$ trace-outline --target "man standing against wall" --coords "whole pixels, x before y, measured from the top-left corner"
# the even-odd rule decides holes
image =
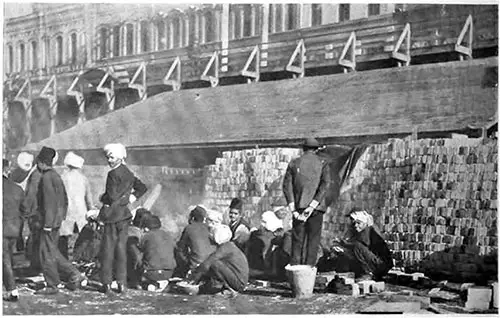
[[[327,192],[330,188],[330,170],[328,165],[326,164],[317,156],[316,151],[319,147],[318,141],[313,138],[309,138],[304,141],[303,148],[304,152],[301,157],[292,160],[289,164],[284,177],[283,186],[283,192],[289,208],[293,215],[292,244],[292,252],[290,264],[293,265],[303,264],[312,266],[316,265],[317,257],[321,236],[321,232],[323,220],[323,215],[327,208],[327,205],[325,201]]]

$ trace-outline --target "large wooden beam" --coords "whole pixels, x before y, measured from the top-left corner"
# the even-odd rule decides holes
[[[61,148],[98,148],[109,142],[121,142],[130,147],[140,147],[236,143],[301,138],[312,135],[321,138],[347,138],[359,136],[392,135],[412,134],[414,126],[418,126],[418,133],[449,131],[466,128],[471,122],[479,124],[495,114],[498,101],[497,88],[484,85],[484,78],[489,68],[498,68],[498,58],[489,58],[387,69],[268,82],[168,92],[154,96],[118,112],[108,114],[46,139],[43,144]]]

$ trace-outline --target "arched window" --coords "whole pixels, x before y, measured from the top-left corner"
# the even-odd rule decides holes
[[[287,13],[287,18],[286,22],[287,22],[286,26],[286,30],[292,30],[298,28],[299,14],[299,6],[296,4],[287,4],[287,10],[286,15]]]
[[[115,57],[120,55],[120,26],[114,26],[113,29],[113,52],[113,56]]]
[[[33,69],[37,69],[38,67],[38,48],[37,43],[36,41],[32,41],[31,44],[31,63],[30,68]]]
[[[149,24],[147,21],[143,21],[140,23],[141,29],[140,28],[141,34],[141,52],[149,52],[150,50],[149,28]]]
[[[173,31],[173,47],[179,47],[181,46],[180,29],[180,19],[179,17],[175,17],[172,21]]]
[[[132,55],[134,51],[134,28],[133,24],[130,24],[130,23],[126,25],[126,55]]]
[[[72,33],[70,36],[71,50],[71,64],[76,64],[77,62],[77,35],[76,33]]]
[[[243,37],[253,36],[252,35],[252,21],[253,17],[252,16],[252,5],[250,4],[246,4],[244,5],[243,6],[243,17],[244,21],[243,32]]]
[[[108,46],[107,48],[108,36],[108,30],[105,28],[101,28],[100,31],[100,57],[101,59],[106,58],[107,54]]]
[[[241,18],[240,11],[241,9],[236,6],[235,6],[231,16],[234,20],[232,24],[234,26],[234,30],[233,37],[235,39],[241,38]]]
[[[58,66],[63,64],[63,40],[62,36],[57,36],[56,39],[56,65]]]
[[[214,19],[213,12],[211,11],[207,11],[205,14],[205,21],[206,37],[205,42],[211,42],[215,41],[215,36]]]
[[[283,31],[283,25],[282,21],[283,15],[282,8],[283,4],[271,4],[270,6],[269,23],[269,27],[270,33],[274,33]]]
[[[166,25],[166,24],[163,20],[158,22],[157,22],[158,42],[158,50],[165,50],[167,47]]]
[[[350,19],[350,4],[340,4],[339,7],[339,22],[346,21]]]
[[[13,72],[14,70],[14,55],[13,48],[10,44],[8,47],[8,69],[9,73]]]
[[[49,67],[51,63],[51,56],[50,54],[51,50],[50,43],[51,42],[50,38],[46,37],[45,36],[44,43],[44,55],[43,59],[44,67]]]
[[[20,65],[19,63],[20,68],[19,69],[21,72],[25,70],[26,65],[25,64],[25,57],[26,59],[25,52],[25,46],[22,42],[19,47],[19,53]]]
[[[322,5],[320,4],[312,4],[311,9],[311,15],[312,26],[322,25]]]

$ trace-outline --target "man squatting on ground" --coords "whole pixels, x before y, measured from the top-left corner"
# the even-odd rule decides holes
[[[250,226],[248,222],[243,218],[242,213],[243,201],[238,198],[233,198],[230,204],[229,209],[229,226],[231,230],[232,234],[231,240],[243,251],[245,252],[246,244],[250,236]]]
[[[113,280],[113,268],[118,287],[118,292],[124,292],[127,279],[126,275],[127,263],[127,248],[128,228],[132,215],[128,207],[129,203],[134,202],[143,195],[147,190],[146,186],[125,166],[126,150],[122,144],[117,143],[115,144],[109,144],[104,147],[104,151],[109,165],[111,169],[107,176],[105,192],[101,197],[101,201],[103,205],[97,219],[104,224],[104,230],[100,262],[101,262],[101,282],[103,285],[101,292],[107,293],[111,291],[111,284]]]
[[[2,259],[3,281],[6,292],[3,296],[3,300],[8,301],[17,301],[19,296],[19,292],[16,287],[14,274],[12,266],[13,260],[13,251],[21,229],[23,212],[22,209],[22,202],[24,198],[24,193],[21,187],[9,179],[8,176],[10,165],[8,160],[3,159],[2,165],[3,171],[3,178],[2,182],[3,190],[3,207],[2,211],[3,231],[2,246],[3,244]]]
[[[323,220],[323,215],[327,208],[325,201],[327,192],[330,188],[330,172],[329,165],[325,164],[315,152],[319,148],[319,144],[317,140],[313,138],[309,138],[304,141],[303,147],[304,153],[298,158],[292,160],[289,164],[284,177],[283,186],[283,193],[289,208],[293,212],[292,244],[291,265],[303,264],[312,266],[316,265],[321,236],[321,232]]]

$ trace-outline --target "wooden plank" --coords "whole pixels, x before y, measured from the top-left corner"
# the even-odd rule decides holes
[[[160,94],[116,112],[111,116],[103,116],[56,135],[44,141],[44,145],[73,149],[98,148],[109,142],[119,140],[131,147],[201,144],[215,144],[270,141],[283,138],[296,139],[312,134],[320,138],[349,138],[355,136],[363,136],[411,133],[414,126],[418,125],[419,132],[450,131],[464,128],[468,123],[486,121],[497,112],[498,91],[482,86],[485,68],[499,66],[497,57],[460,62],[452,62],[304,78],[300,79],[227,86],[213,88],[184,90]],[[36,148],[40,145],[29,145]]]

